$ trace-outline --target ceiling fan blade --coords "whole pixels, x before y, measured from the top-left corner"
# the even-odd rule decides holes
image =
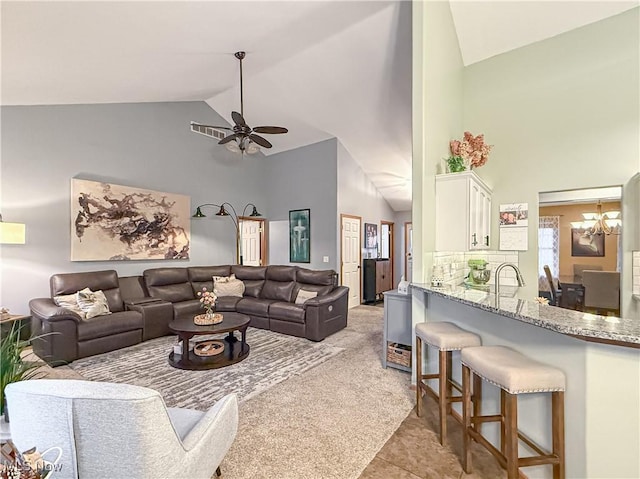
[[[260,126],[253,129],[254,132],[266,134],[283,134],[288,132],[288,129],[283,127],[271,126]]]
[[[207,128],[210,128],[222,130],[227,130],[232,131],[232,128],[220,126],[215,126],[202,124],[194,122],[190,123],[195,126]]]
[[[240,126],[247,126],[247,125],[243,117],[240,113],[234,111],[233,110],[231,115],[234,123]]]
[[[234,140],[235,138],[241,136],[237,134],[232,134],[227,136],[218,142],[218,144],[224,144],[229,143],[229,142]]]
[[[271,148],[272,144],[267,140],[260,136],[254,134],[250,134],[248,138],[257,144],[265,148]]]

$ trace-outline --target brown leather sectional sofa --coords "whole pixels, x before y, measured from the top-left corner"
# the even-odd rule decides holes
[[[57,274],[50,278],[51,297],[30,300],[33,336],[45,335],[33,342],[34,353],[54,366],[81,358],[133,345],[146,340],[170,334],[168,325],[174,318],[203,312],[196,294],[204,288],[213,290],[213,276],[228,276],[232,273],[245,284],[244,297],[218,297],[216,312],[234,311],[248,315],[251,319],[251,326],[319,341],[345,327],[347,323],[348,301],[348,288],[336,284],[337,274],[333,270],[315,271],[293,266],[268,266],[260,267],[236,265],[221,266],[148,269],[140,276],[119,278],[114,270],[81,273]],[[93,291],[102,290],[105,294],[112,314],[84,319],[74,312],[56,305],[52,298],[59,295],[72,294],[87,287]],[[293,304],[300,289],[317,292],[318,296],[300,305]]]

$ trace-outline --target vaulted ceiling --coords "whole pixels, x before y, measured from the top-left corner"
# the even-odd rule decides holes
[[[288,126],[290,134],[271,137],[274,148],[264,153],[272,154],[337,136],[395,210],[411,209],[411,3],[406,1],[324,1],[247,1],[121,2],[68,1],[54,2],[1,2],[2,25],[1,96],[2,105],[33,105],[181,101],[203,100],[230,122],[230,111],[239,109],[238,64],[232,53],[244,49],[245,116],[251,125],[268,124]],[[624,11],[639,2],[511,2],[464,1],[451,4],[465,65]]]

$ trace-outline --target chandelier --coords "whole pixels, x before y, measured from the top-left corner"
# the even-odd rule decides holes
[[[607,235],[614,234],[620,234],[622,224],[620,211],[608,211],[602,214],[602,206],[600,200],[596,207],[596,213],[583,213],[583,221],[575,222],[571,222],[571,227],[583,230],[585,235],[599,235],[603,234]]]

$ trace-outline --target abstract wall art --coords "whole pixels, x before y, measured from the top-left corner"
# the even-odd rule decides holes
[[[71,183],[71,261],[130,260],[188,259],[190,247],[190,200],[188,196],[74,178]]]

